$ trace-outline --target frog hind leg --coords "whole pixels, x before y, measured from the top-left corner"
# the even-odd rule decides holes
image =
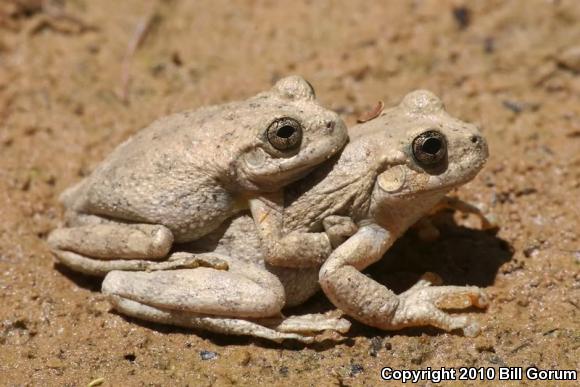
[[[338,317],[319,314],[311,314],[296,316],[248,320],[246,319],[206,315],[183,311],[159,308],[118,296],[112,295],[109,298],[115,309],[122,314],[143,320],[164,324],[168,324],[181,327],[199,329],[222,334],[252,336],[278,342],[288,339],[310,344],[316,340],[313,334],[325,331],[333,331],[344,335],[350,328],[351,324],[348,320]]]
[[[197,328],[215,332],[237,335],[249,335],[279,342],[285,339],[292,339],[307,343],[313,341],[313,336],[301,334],[330,329],[344,332],[351,326],[348,321],[330,316],[304,316],[287,318],[281,317],[280,312],[285,303],[285,294],[283,285],[277,277],[260,266],[230,257],[219,255],[228,265],[227,271],[202,267],[193,269],[147,272],[131,272],[113,271],[106,276],[102,286],[103,293],[107,294],[115,309],[121,313],[144,320],[190,328]]]
[[[102,276],[112,270],[143,270],[147,265],[149,261],[157,261],[166,259],[173,244],[173,235],[169,229],[162,225],[138,224],[127,224],[112,222],[103,222],[101,223],[75,225],[71,227],[60,228],[51,232],[47,241],[58,261],[74,270],[93,275]]]
[[[226,262],[209,254],[200,254],[176,252],[168,256],[167,259],[161,262],[146,260],[102,260],[86,257],[72,252],[59,250],[53,250],[59,262],[75,271],[94,276],[102,277],[106,276],[109,272],[116,270],[125,271],[149,271],[188,269],[200,267],[210,267],[219,270],[227,270],[228,266]]]
[[[281,342],[286,339],[291,339],[306,343],[314,341],[312,337],[292,333],[280,332],[249,320],[235,318],[212,316],[197,314],[191,312],[159,308],[118,296],[112,295],[110,300],[116,310],[125,315],[140,319],[157,323],[166,324],[187,328],[199,329],[211,332],[232,335],[238,335],[258,337],[276,342]]]

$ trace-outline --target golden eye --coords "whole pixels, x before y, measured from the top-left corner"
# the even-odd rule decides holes
[[[276,149],[281,151],[294,149],[300,146],[302,139],[303,129],[302,131],[302,126],[299,122],[292,118],[285,117],[285,118],[278,119],[271,123],[266,132],[269,143]]]
[[[447,145],[445,137],[439,132],[435,130],[429,130],[424,132],[415,138],[412,144],[413,156],[418,163],[423,166],[432,166],[439,163],[445,159],[447,155]]]

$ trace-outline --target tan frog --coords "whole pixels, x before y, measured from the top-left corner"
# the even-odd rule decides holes
[[[316,102],[313,87],[301,77],[294,76],[281,79],[272,89],[245,100],[172,115],[158,120],[116,148],[87,178],[63,193],[61,199],[66,209],[67,227],[54,230],[47,239],[59,261],[75,270],[94,275],[104,275],[111,270],[139,270],[156,266],[153,261],[166,260],[173,244],[195,240],[213,231],[226,220],[247,207],[249,199],[261,193],[279,190],[289,183],[303,176],[341,149],[348,140],[346,127],[337,114],[322,107]],[[224,268],[228,265],[216,260],[197,263]],[[162,262],[159,268],[175,265]]]
[[[209,268],[150,272],[110,272],[103,282],[103,292],[109,294],[116,309],[126,314],[148,320],[233,334],[247,334],[278,341],[287,338],[310,342],[314,333],[328,329],[345,332],[349,324],[343,319],[331,316],[311,315],[286,318],[280,317],[281,308],[301,304],[321,287],[333,304],[350,316],[366,324],[388,330],[414,326],[432,325],[448,331],[460,329],[467,335],[478,334],[478,325],[463,316],[452,316],[441,310],[439,306],[450,308],[483,307],[488,303],[485,294],[477,287],[431,286],[436,277],[429,274],[400,296],[360,272],[380,259],[398,237],[440,202],[448,191],[472,179],[483,166],[488,156],[487,145],[476,127],[449,116],[438,98],[428,91],[416,91],[406,96],[398,107],[382,112],[379,117],[350,129],[351,141],[338,156],[326,163],[305,179],[286,189],[286,208],[281,208],[276,196],[271,200],[252,200],[252,210],[258,229],[248,215],[238,217],[204,246],[197,247],[227,261],[230,269],[224,272]],[[335,247],[329,254],[316,246],[300,243],[305,235],[317,235],[332,241]]]

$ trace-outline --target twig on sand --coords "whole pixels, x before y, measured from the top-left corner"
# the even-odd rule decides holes
[[[137,50],[141,47],[158,15],[157,13],[153,12],[146,16],[141,18],[136,25],[132,38],[129,43],[127,50],[123,59],[121,73],[121,83],[118,91],[118,95],[121,101],[126,104],[129,102],[129,89],[131,81],[131,66],[132,60]]]
[[[88,24],[75,16],[64,13],[59,13],[57,14],[43,14],[37,17],[31,25],[27,29],[27,34],[34,35],[45,29],[49,29],[64,34],[80,34],[89,31],[95,31],[99,28]]]
[[[106,378],[101,377],[93,380],[89,383],[88,382],[87,387],[95,387],[100,385],[104,383],[105,379]]]
[[[365,112],[358,117],[357,122],[359,123],[363,123],[371,120],[379,116],[382,112],[384,108],[384,102],[382,101],[378,101],[374,108],[372,110]]]

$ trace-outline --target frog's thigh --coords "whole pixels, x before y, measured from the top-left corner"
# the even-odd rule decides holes
[[[166,257],[173,243],[173,234],[167,227],[160,225],[111,223],[93,224],[57,229],[48,236],[48,242],[55,252],[64,251],[72,252],[82,256],[104,260],[127,259],[137,259],[158,260]]]
[[[284,305],[284,289],[280,281],[272,274],[257,265],[247,263],[228,257],[223,257],[229,266],[227,271],[213,269],[204,267],[163,271],[139,272],[112,271],[105,277],[101,290],[106,294],[131,300],[163,310],[183,311],[220,316],[250,318],[277,316]]]
[[[141,303],[122,297],[111,295],[110,299],[116,310],[126,315],[141,319],[158,323],[168,324],[188,328],[200,329],[217,333],[236,335],[245,335],[267,339],[277,342],[281,342],[285,339],[293,339],[308,343],[313,341],[312,337],[297,335],[299,334],[280,332],[251,321],[235,318],[207,316],[197,314],[186,311],[163,309]]]

